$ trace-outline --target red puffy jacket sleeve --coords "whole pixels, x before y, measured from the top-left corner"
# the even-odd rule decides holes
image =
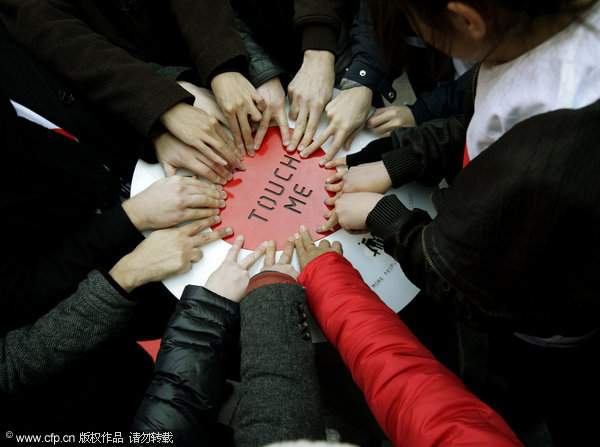
[[[328,339],[339,352],[357,384],[363,392],[370,408],[382,428],[395,446],[518,446],[522,445],[512,430],[498,414],[469,391],[461,380],[435,359],[394,312],[365,284],[360,275],[345,258],[334,252],[328,252],[309,263],[299,276],[299,282],[306,287],[307,300],[311,311]]]

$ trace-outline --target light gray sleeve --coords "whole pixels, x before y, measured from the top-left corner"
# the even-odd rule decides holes
[[[113,337],[121,331],[128,321],[136,303],[127,299],[98,271],[92,271],[85,280],[80,283],[78,290],[32,324],[8,332],[0,341],[0,391],[6,393],[14,393],[20,389],[40,383],[46,378],[61,371],[75,360],[84,356],[103,342]]]

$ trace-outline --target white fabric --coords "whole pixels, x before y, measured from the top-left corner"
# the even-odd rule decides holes
[[[551,38],[514,60],[499,65],[483,64],[479,74],[475,102],[475,111],[467,131],[467,145],[469,157],[472,160],[518,123],[538,114],[565,108],[578,109],[591,104],[600,98],[600,1],[581,18]]]
[[[50,129],[59,129],[59,127],[45,118],[28,108],[16,102],[17,101],[10,100],[18,116],[24,118],[41,126]]]

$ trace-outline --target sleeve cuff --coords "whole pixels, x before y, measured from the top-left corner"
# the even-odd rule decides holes
[[[297,284],[297,282],[294,278],[289,275],[280,272],[270,271],[264,271],[252,277],[250,281],[246,290],[246,294],[262,286],[279,283],[293,284]]]
[[[314,25],[312,26],[307,26],[303,28],[302,39],[302,45],[301,47],[302,53],[307,50],[325,50],[335,54],[335,51],[337,43],[336,33],[332,28],[322,25]]]
[[[412,152],[401,150],[396,150],[385,153],[381,157],[391,179],[393,187],[398,187],[408,182],[413,181],[418,179],[422,168],[422,164],[419,158]]]
[[[134,295],[132,295],[125,291],[112,277],[107,271],[103,270],[98,270],[99,272],[114,289],[124,298],[128,300],[133,302],[137,302],[138,300],[134,298]]]
[[[396,195],[385,195],[376,205],[367,217],[366,223],[368,228],[373,235],[383,238],[387,230],[392,227],[392,224],[397,220],[410,214],[410,210],[406,208]]]

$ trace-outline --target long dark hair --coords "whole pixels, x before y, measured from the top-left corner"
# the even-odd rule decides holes
[[[376,41],[391,67],[407,64],[407,45],[403,36],[419,30],[411,30],[410,23],[414,23],[413,17],[417,17],[428,26],[437,31],[437,48],[446,48],[443,36],[450,34],[450,27],[447,17],[447,8],[448,0],[367,0]],[[460,0],[474,8],[483,16],[490,27],[488,32],[491,46],[498,45],[508,34],[518,35],[528,29],[534,19],[544,16],[560,16],[576,18],[599,0]]]

